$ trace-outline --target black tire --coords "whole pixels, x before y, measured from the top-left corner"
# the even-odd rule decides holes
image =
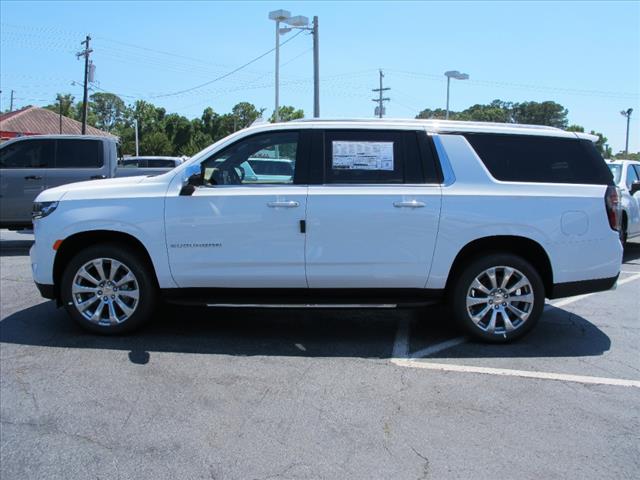
[[[449,297],[450,306],[457,324],[467,333],[477,339],[493,343],[507,343],[525,335],[535,327],[543,311],[545,300],[544,286],[540,275],[532,265],[521,257],[511,254],[492,253],[474,259],[457,277],[453,282]],[[472,289],[472,284],[476,278],[496,266],[496,289],[489,289],[493,294],[483,292],[478,289]],[[529,282],[524,287],[509,294],[509,289],[516,286],[522,275]],[[504,288],[499,288],[508,271],[504,267],[514,270]],[[481,283],[488,286],[492,284],[489,274],[481,277]],[[527,312],[523,319],[516,314],[516,310]],[[494,328],[492,333],[490,325],[492,315],[495,316]],[[478,302],[478,304],[467,307],[468,294],[471,303]],[[515,295],[519,299],[527,299],[522,302],[514,301]],[[475,313],[477,324],[471,317]],[[507,328],[508,323],[513,329]]]
[[[71,317],[86,330],[103,335],[116,335],[133,331],[150,319],[153,314],[158,297],[158,291],[154,275],[140,253],[126,245],[115,243],[104,243],[91,246],[82,250],[69,262],[62,275],[60,295],[64,306]],[[107,277],[118,261],[124,268],[118,266],[115,274],[113,286],[100,287],[104,282],[94,288],[92,283],[76,277],[82,267],[97,259],[102,259],[103,273]],[[92,320],[83,315],[76,303],[92,299],[97,298],[91,307],[104,303],[100,309],[100,316]],[[94,290],[101,288],[106,289],[88,293],[73,293],[74,280]],[[126,269],[133,275],[133,280],[123,284],[118,292],[117,279],[124,282]],[[88,270],[93,278],[98,279],[100,275],[96,268],[89,265]],[[129,297],[135,293],[137,287],[137,299]],[[87,308],[84,312],[88,315],[92,312]],[[113,303],[112,311],[107,302]],[[115,318],[115,322],[103,316]],[[126,309],[133,310],[128,315]],[[75,288],[83,286],[77,283]],[[109,296],[101,296],[104,292]],[[108,310],[103,313],[105,306]]]
[[[628,237],[628,230],[627,232],[628,225],[626,214],[623,214],[620,229],[620,241],[624,250],[625,246],[626,248]]]

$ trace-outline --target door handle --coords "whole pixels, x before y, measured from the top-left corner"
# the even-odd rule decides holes
[[[25,180],[40,180],[44,177],[40,176],[33,175],[29,175],[24,177]]]
[[[295,201],[273,201],[267,203],[267,206],[272,208],[276,208],[280,207],[285,208],[294,208],[299,206],[299,202]]]
[[[423,202],[418,201],[414,200],[410,200],[412,201],[398,201],[393,203],[394,207],[399,208],[422,208],[426,206],[427,205]]]
[[[88,178],[92,179],[104,179],[108,178],[104,175],[95,175]]]

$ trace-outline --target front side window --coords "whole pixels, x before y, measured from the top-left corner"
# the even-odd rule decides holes
[[[54,148],[54,142],[51,140],[28,140],[24,141],[20,141],[7,145],[0,150],[0,168],[26,169],[39,168],[48,168],[53,166]]]
[[[55,168],[99,168],[103,166],[102,151],[102,143],[96,140],[83,140],[66,139],[62,140],[57,140],[57,147]]]
[[[256,135],[241,140],[204,161],[204,185],[280,184],[293,184],[298,153],[299,132],[291,131]]]

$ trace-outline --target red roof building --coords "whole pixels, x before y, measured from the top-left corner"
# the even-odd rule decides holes
[[[30,135],[69,134],[81,135],[81,122],[75,120],[64,116],[47,109],[32,106],[28,106],[22,109],[0,115],[0,140],[5,140],[16,137]],[[113,136],[87,124],[86,132],[88,135],[109,136]]]

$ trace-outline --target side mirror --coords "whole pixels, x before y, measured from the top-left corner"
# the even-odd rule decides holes
[[[630,194],[633,195],[637,192],[640,191],[640,181],[636,181],[632,183],[630,190]]]
[[[185,171],[185,180],[183,181],[183,185],[180,191],[179,195],[184,196],[191,196],[195,191],[196,187],[203,185],[203,175],[202,168],[200,164],[190,165]]]

